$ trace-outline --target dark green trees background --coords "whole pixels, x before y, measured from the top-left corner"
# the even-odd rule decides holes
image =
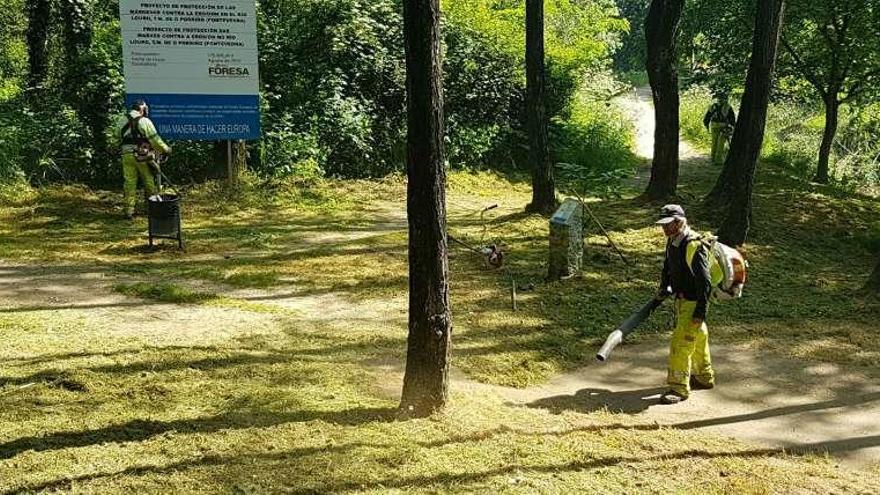
[[[263,175],[374,177],[405,169],[405,78],[402,4],[400,0],[265,0],[258,5],[264,139],[250,144],[250,167]],[[9,0],[0,7],[0,13],[8,21],[0,29],[4,45],[0,66],[0,174],[21,175],[35,183],[63,180],[105,186],[119,181],[116,151],[107,148],[107,131],[121,109],[124,94],[117,0]],[[446,100],[446,149],[450,167],[498,166],[528,171],[525,96],[525,6],[523,1],[451,0],[444,3],[442,46]],[[612,56],[627,28],[613,1],[548,1],[546,20],[547,69],[547,110],[554,147],[570,152],[585,164],[593,153],[628,155],[626,136],[609,135],[599,146],[585,145],[570,138],[573,133],[602,132],[597,121],[573,127],[566,118],[580,103],[586,73],[602,73],[609,81]],[[212,174],[214,150],[212,143],[177,143],[170,173],[198,180]]]

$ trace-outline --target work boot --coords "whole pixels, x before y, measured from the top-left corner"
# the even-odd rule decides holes
[[[677,404],[686,400],[688,398],[673,390],[668,390],[661,395],[660,399],[660,403],[666,405],[670,405]]]
[[[706,383],[700,381],[693,376],[691,376],[689,381],[691,390],[712,390],[715,386],[714,382],[710,382]]]

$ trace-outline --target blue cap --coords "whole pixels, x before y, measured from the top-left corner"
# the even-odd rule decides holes
[[[685,211],[680,205],[672,204],[662,206],[659,220],[655,223],[660,224],[667,224],[677,220],[682,220],[686,219]]]

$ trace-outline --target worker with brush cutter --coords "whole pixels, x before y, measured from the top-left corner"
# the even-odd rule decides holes
[[[670,388],[659,398],[662,404],[675,404],[687,399],[692,389],[710,389],[714,387],[715,377],[710,355],[706,319],[709,299],[713,289],[709,250],[698,235],[689,227],[683,208],[675,204],[664,206],[661,210],[660,218],[656,223],[662,226],[667,241],[658,300],[674,296],[675,323],[670,348],[667,383]]]
[[[128,113],[122,117],[117,125],[117,131],[114,135],[122,150],[122,161],[124,181],[124,214],[127,219],[133,218],[135,210],[138,177],[143,181],[146,198],[155,195],[158,191],[153,176],[157,169],[157,154],[161,153],[166,155],[171,153],[171,147],[166,144],[159,135],[152,121],[148,118],[149,108],[144,100],[138,100],[133,105]]]

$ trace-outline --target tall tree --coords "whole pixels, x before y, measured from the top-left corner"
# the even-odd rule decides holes
[[[829,182],[829,161],[838,126],[840,106],[858,100],[868,91],[880,85],[880,27],[870,13],[880,10],[880,0],[790,0],[788,16],[782,39],[786,64],[780,68],[789,68],[808,82],[823,101],[826,115],[823,137],[818,155],[818,163],[815,181],[825,183]]]
[[[763,0],[759,5],[756,18],[751,59],[738,121],[735,128],[730,151],[724,168],[730,170],[731,176],[732,193],[726,215],[719,231],[719,240],[735,247],[744,243],[748,233],[752,210],[752,195],[757,162],[763,142],[767,111],[782,23],[785,0]]]
[[[108,146],[105,131],[109,123],[108,116],[111,104],[110,87],[107,67],[100,66],[91,52],[93,37],[93,26],[90,20],[94,14],[85,0],[56,0],[61,22],[65,60],[64,68],[65,78],[68,83],[63,89],[62,93],[71,106],[76,109],[78,118],[89,131],[89,139],[94,148],[93,159],[105,159]]]
[[[655,113],[656,126],[654,137],[654,152],[650,182],[644,195],[647,200],[663,200],[676,194],[679,171],[679,92],[676,65],[676,39],[685,0],[653,0],[645,21],[645,29],[647,48],[647,61],[646,66],[652,91]]]
[[[448,378],[452,325],[449,303],[447,242],[446,226],[443,110],[439,0],[404,0],[404,28],[407,82],[407,174],[408,178],[407,205],[409,229],[409,330],[406,367],[401,404],[401,409],[413,416],[426,416],[443,407],[448,399]]]
[[[33,0],[26,2],[27,8],[28,26],[26,32],[29,68],[28,83],[30,87],[36,87],[42,84],[47,74],[49,54],[48,46],[51,11],[51,0]]]
[[[529,156],[532,167],[532,200],[526,210],[550,215],[556,207],[554,172],[550,156],[546,104],[546,78],[544,36],[544,7],[543,0],[526,0],[526,63],[527,85],[526,105],[527,111],[527,126],[529,137]]]

